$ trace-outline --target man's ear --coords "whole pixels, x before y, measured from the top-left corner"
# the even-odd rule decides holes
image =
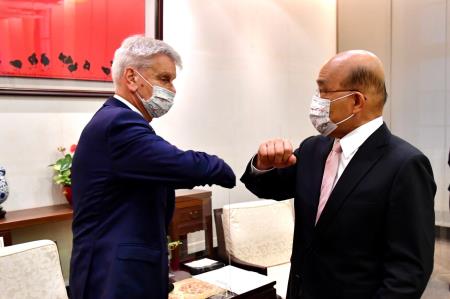
[[[126,85],[131,92],[136,92],[138,85],[136,81],[137,79],[136,72],[131,68],[126,68],[124,71],[124,76]]]
[[[363,110],[366,103],[366,98],[363,93],[357,92],[353,95],[354,101],[353,114],[355,114]]]

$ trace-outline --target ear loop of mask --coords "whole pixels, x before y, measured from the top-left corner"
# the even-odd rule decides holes
[[[330,104],[336,101],[352,95],[356,94],[356,92],[353,92],[347,95],[345,95],[331,101],[330,100]],[[337,125],[338,125],[348,120],[354,116],[353,112],[351,115],[344,119],[340,121],[335,123]]]
[[[342,96],[332,100],[330,100],[330,104],[341,99],[348,97],[352,95],[356,94],[356,92],[352,92],[352,93]]]
[[[136,70],[134,70],[143,80],[153,88],[153,84],[151,84],[148,80],[143,77],[143,75],[139,74],[141,73]]]
[[[348,120],[354,116],[354,114],[351,114],[351,115],[344,119],[334,124],[339,125],[344,122]]]
[[[137,70],[133,69],[133,71],[137,74],[147,83],[153,88],[153,85],[144,78]],[[135,94],[136,92],[136,94],[139,99],[140,100],[144,102],[146,101],[140,94],[136,88]],[[136,85],[137,83],[137,77],[135,74],[134,78]]]

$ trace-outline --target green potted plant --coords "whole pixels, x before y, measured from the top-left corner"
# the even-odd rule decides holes
[[[179,246],[183,244],[182,243],[181,241],[173,241],[168,243],[168,247],[169,251],[171,251],[175,249]]]
[[[70,205],[72,205],[72,201],[71,178],[71,170],[73,155],[76,149],[76,144],[73,144],[70,148],[68,153],[66,153],[66,148],[62,147],[58,147],[58,151],[62,154],[63,157],[59,158],[54,164],[48,165],[53,168],[54,172],[53,181],[57,184],[62,186],[63,193]]]
[[[172,268],[172,251],[176,249],[177,247],[182,245],[183,244],[180,240],[172,241],[170,240],[170,236],[167,236],[167,243],[169,255],[169,268],[173,269]],[[178,265],[178,260],[177,263]]]

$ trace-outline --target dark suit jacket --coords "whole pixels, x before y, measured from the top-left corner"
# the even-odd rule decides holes
[[[182,151],[159,137],[142,117],[115,98],[110,98],[94,116],[82,132],[73,160],[72,177],[74,217],[73,224],[73,247],[71,263],[70,283],[73,299],[132,299],[167,298],[168,276],[167,228],[171,219],[174,207],[174,188],[192,188],[197,185],[214,184],[230,187],[235,186],[235,176],[230,167],[222,160],[217,157],[194,151]]]
[[[241,179],[249,190],[259,197],[281,200],[295,197],[295,227],[290,280],[288,290],[288,298],[342,299],[389,298],[420,298],[433,269],[434,237],[434,197],[436,189],[429,161],[422,153],[411,145],[390,133],[385,124],[381,126],[361,146],[344,171],[333,190],[317,224],[315,222],[325,162],[333,143],[331,138],[317,136],[306,139],[296,151],[297,163],[292,167],[275,170],[256,176],[250,173],[250,164]]]

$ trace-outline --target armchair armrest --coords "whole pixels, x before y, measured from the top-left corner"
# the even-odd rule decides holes
[[[245,270],[257,272],[258,273],[267,276],[267,267],[263,267],[255,265],[251,265],[243,263],[242,263],[232,260],[231,263],[231,265]]]

